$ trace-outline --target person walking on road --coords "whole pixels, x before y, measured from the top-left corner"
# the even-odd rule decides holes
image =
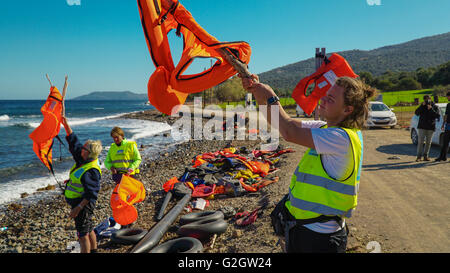
[[[444,131],[443,141],[442,144],[439,157],[434,160],[437,161],[446,161],[447,159],[447,155],[449,147],[450,137],[450,90],[446,95],[449,102],[447,104],[441,129],[442,130]]]
[[[433,134],[435,130],[436,123],[436,119],[440,118],[439,110],[437,106],[431,100],[431,98],[428,94],[423,97],[424,101],[415,111],[415,115],[419,115],[418,130],[418,140],[417,155],[416,162],[419,162],[423,156],[423,161],[430,161],[429,157],[429,153],[431,145],[431,141]],[[425,140],[425,145],[423,144]]]

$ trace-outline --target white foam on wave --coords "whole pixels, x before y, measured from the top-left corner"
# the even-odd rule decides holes
[[[42,176],[35,178],[25,180],[16,180],[10,181],[1,184],[0,204],[2,204],[13,201],[20,200],[22,193],[32,194],[36,192],[39,188],[43,188],[49,185],[56,185],[57,190],[59,190],[59,187],[54,177],[50,174],[46,176]],[[68,174],[69,169],[61,171],[54,173],[57,179],[61,184],[66,179]]]
[[[6,115],[0,115],[0,121],[7,121],[11,118],[9,116],[5,114]]]
[[[138,128],[130,129],[130,131],[133,135],[129,138],[132,140],[136,140],[148,137],[167,131],[171,130],[171,126],[166,123],[155,122],[142,120],[139,120],[139,122],[135,122],[139,125]]]
[[[156,122],[147,120],[119,118],[122,114],[108,116],[89,118],[85,119],[73,118],[68,121],[71,126],[82,126],[91,123],[96,123],[92,126],[104,127],[110,129],[114,126],[118,126],[127,131],[128,131],[128,139],[137,141],[154,136],[163,132],[171,130],[171,126],[166,123]],[[33,200],[35,196],[41,196],[41,194],[37,195],[31,195],[37,191],[37,189],[45,187],[49,185],[55,185],[59,192],[59,187],[53,176],[49,173],[48,175],[41,176],[34,178],[13,180],[0,184],[0,204],[2,204],[13,201],[21,200],[21,193],[29,193],[32,197],[27,197],[27,199]],[[55,175],[58,181],[61,183],[66,179],[68,179],[69,168],[62,170],[56,170]],[[27,124],[36,128],[41,123],[29,122]],[[104,158],[100,158],[101,168],[104,169]],[[108,145],[104,146],[106,152],[109,148]]]
[[[84,125],[89,123],[93,123],[101,120],[112,119],[116,118],[124,114],[117,114],[113,115],[100,117],[86,118],[71,118],[73,119],[68,118],[68,123],[72,126]]]

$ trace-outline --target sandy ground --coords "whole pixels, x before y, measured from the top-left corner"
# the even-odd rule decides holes
[[[405,127],[409,118],[405,118],[405,122],[395,129],[379,129],[363,130],[364,142],[364,160],[357,208],[352,218],[346,220],[350,231],[347,251],[360,253],[375,252],[407,253],[416,252],[450,252],[450,200],[450,162],[415,162],[417,148],[411,143],[409,131]],[[75,228],[72,221],[67,220],[69,209],[61,195],[29,207],[16,204],[9,205],[5,212],[0,213],[0,221],[10,229],[0,233],[0,252],[65,252],[66,245],[74,239]],[[211,141],[191,141],[175,147],[173,151],[161,151],[159,158],[144,158],[138,179],[144,183],[147,191],[146,201],[136,204],[140,216],[133,227],[149,230],[158,222],[154,218],[158,213],[165,195],[161,185],[171,177],[182,175],[185,167],[190,166],[192,158],[196,155],[221,149],[226,145],[238,147],[245,146],[250,149],[261,147],[260,143],[247,141]],[[212,248],[211,241],[204,241],[204,253],[281,253],[281,247],[277,244],[278,238],[274,235],[269,216],[273,207],[268,207],[252,225],[241,227],[230,221],[226,232],[218,236]],[[259,206],[262,200],[268,199],[271,204],[278,202],[288,190],[291,177],[306,148],[301,146],[286,142],[281,139],[282,148],[293,148],[295,152],[282,155],[278,171],[273,175],[279,177],[279,181],[264,188],[254,194],[230,198],[216,198],[210,201],[209,210],[215,210],[227,206],[233,207],[236,211],[246,210],[251,211]],[[95,221],[99,222],[111,215],[109,200],[113,187],[110,182],[109,172],[105,171],[102,180],[102,186],[97,203]],[[111,245],[108,241],[99,244],[99,252],[108,253],[124,253],[130,251],[130,246]],[[174,119],[155,113],[130,114],[129,118],[138,118],[173,123]],[[176,231],[178,222],[176,221],[160,241],[160,244],[177,236]],[[432,146],[430,154],[432,159],[437,157],[440,148]],[[172,201],[166,211],[176,204]]]
[[[416,154],[416,146],[411,143],[409,130],[406,128],[411,118],[407,114],[396,129],[376,129],[364,130],[364,161],[357,209],[353,217],[347,221],[350,232],[347,252],[450,252],[449,198],[450,194],[450,162],[415,162]],[[218,238],[215,249],[206,249],[207,252],[280,252],[279,246],[274,245],[277,239],[272,233],[269,215],[271,208],[252,226],[242,229],[232,225],[227,232]],[[214,200],[210,209],[215,209],[223,205],[235,205],[244,202],[247,208],[256,207],[258,200],[265,196],[269,196],[271,201],[278,201],[287,191],[292,173],[307,148],[281,140],[281,144],[297,151],[282,158],[284,165],[277,175],[281,177],[278,183],[263,189],[258,196],[235,199]],[[432,160],[439,155],[439,146],[432,146],[430,153]]]
[[[363,238],[368,238],[379,243],[383,252],[450,252],[450,199],[450,162],[415,162],[416,156],[416,146],[411,143],[409,131],[404,129],[373,129],[364,131],[364,158],[359,197],[359,202],[357,210],[350,222],[356,230],[354,239]],[[432,159],[436,158],[439,154],[439,147],[433,145],[429,153]]]

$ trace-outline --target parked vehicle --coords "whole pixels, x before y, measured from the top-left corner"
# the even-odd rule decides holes
[[[436,121],[436,126],[435,131],[432,137],[432,144],[442,145],[443,140],[443,136],[444,130],[441,130],[442,125],[447,103],[436,103],[440,111],[440,116],[439,120]],[[419,117],[418,115],[414,115],[411,119],[410,126],[410,131],[411,139],[413,144],[417,145],[418,141],[418,131],[417,127],[418,125]]]
[[[368,118],[365,125],[369,128],[374,127],[387,127],[394,128],[397,123],[397,119],[395,113],[392,111],[395,109],[389,107],[382,102],[374,101],[369,103],[369,111]]]

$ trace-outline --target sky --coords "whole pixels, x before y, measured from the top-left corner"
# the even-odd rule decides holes
[[[0,0],[0,99],[47,99],[50,86],[44,75],[48,73],[54,85],[62,90],[65,74],[69,77],[68,99],[87,94],[93,91],[131,91],[137,93],[146,93],[148,79],[155,69],[149,53],[143,32],[136,0]],[[209,33],[221,41],[247,41],[253,49],[249,69],[256,74],[313,57],[316,47],[326,47],[327,53],[353,49],[368,50],[450,31],[450,0],[282,0],[180,0],[182,4],[190,11],[197,22]],[[181,54],[182,42],[172,33],[170,39],[174,61],[177,62]],[[196,61],[188,71],[195,74],[209,66],[209,61]]]

